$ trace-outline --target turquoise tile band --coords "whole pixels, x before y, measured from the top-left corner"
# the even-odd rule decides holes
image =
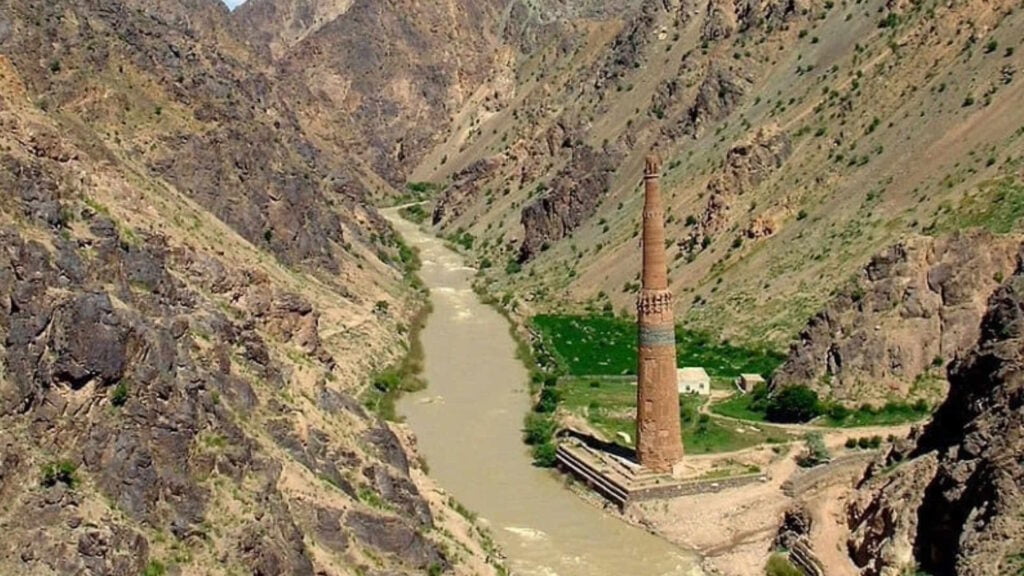
[[[675,346],[675,333],[673,327],[649,327],[641,326],[639,329],[639,342],[640,346],[649,346],[653,347],[664,346]]]

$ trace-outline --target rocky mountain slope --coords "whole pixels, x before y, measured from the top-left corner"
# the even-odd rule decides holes
[[[1021,371],[1024,348],[1024,274],[1019,270],[992,295],[977,345],[955,362],[950,370],[950,396],[936,413],[932,422],[909,442],[892,450],[884,461],[872,467],[858,488],[857,497],[848,508],[848,523],[852,533],[848,543],[851,557],[865,575],[899,574],[914,568],[934,576],[959,575],[1019,574],[1024,567],[1022,540],[1024,529],[1024,473],[1019,457],[1024,427],[1021,406],[1024,395],[1024,376]]]
[[[1020,235],[998,236],[980,230],[941,238],[912,237],[874,257],[865,269],[808,323],[793,346],[785,364],[773,376],[773,385],[805,384],[815,387],[826,397],[851,402],[882,402],[892,398],[924,398],[931,402],[945,399],[945,367],[976,345],[990,296],[1016,269],[1022,242]]]
[[[800,327],[881,250],[913,235],[942,235],[971,226],[1001,233],[1019,229],[1024,187],[1020,174],[1024,152],[1024,94],[1020,80],[1024,18],[1013,2],[766,2],[648,0],[610,13],[580,14],[569,23],[543,28],[528,52],[518,47],[510,74],[516,79],[489,102],[466,101],[447,140],[427,154],[410,179],[444,184],[433,218],[441,234],[471,237],[489,289],[519,305],[571,307],[608,301],[628,313],[636,290],[641,158],[653,148],[664,158],[672,278],[681,318],[689,325],[731,339],[784,348]]]
[[[490,573],[476,528],[447,506],[407,448],[403,430],[377,420],[355,400],[372,371],[388,365],[401,350],[407,314],[414,301],[396,239],[366,201],[367,191],[338,150],[317,145],[292,106],[303,87],[274,84],[259,56],[233,39],[227,11],[215,0],[81,0],[47,4],[0,0],[0,368],[0,479],[1,573],[26,574],[345,574]]]
[[[367,164],[369,171],[402,188],[407,174],[426,150],[436,145],[461,107],[470,101],[485,102],[494,100],[490,87],[510,84],[511,80],[494,74],[495,64],[510,57],[508,49],[500,45],[495,28],[501,16],[502,2],[453,0],[428,3],[410,1],[383,3],[367,0],[334,0],[304,1],[254,0],[245,3],[232,17],[239,34],[257,52],[269,51],[275,82],[282,86],[310,86],[311,93],[296,106],[305,129],[326,145],[343,149]]]

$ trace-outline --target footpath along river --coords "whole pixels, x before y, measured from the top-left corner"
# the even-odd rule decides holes
[[[507,320],[480,300],[470,287],[475,270],[466,266],[461,256],[445,247],[444,243],[388,210],[385,214],[408,244],[419,249],[423,265],[420,275],[430,291],[434,309],[421,336],[425,352],[426,390],[404,397],[397,408],[418,438],[418,448],[429,464],[431,475],[455,498],[475,512],[491,527],[495,539],[506,554],[514,576],[700,576],[696,555],[691,554],[605,513],[569,492],[550,471],[534,467],[521,437],[522,419],[529,408],[528,373],[516,356]]]

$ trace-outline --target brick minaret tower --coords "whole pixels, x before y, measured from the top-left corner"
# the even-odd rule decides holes
[[[660,193],[660,162],[656,156],[648,156],[644,175],[645,187],[645,202],[643,216],[643,259],[642,288],[638,301],[638,383],[636,448],[638,461],[644,468],[657,472],[668,472],[683,458],[676,367],[673,299],[668,285],[667,264],[665,251],[664,214]]]

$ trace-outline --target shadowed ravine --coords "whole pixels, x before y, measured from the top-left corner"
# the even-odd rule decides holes
[[[521,438],[522,419],[529,406],[526,370],[515,357],[515,348],[505,318],[479,300],[470,287],[474,270],[465,266],[461,257],[390,210],[386,214],[408,243],[420,249],[423,265],[420,276],[431,291],[434,310],[422,335],[428,389],[403,398],[398,408],[417,436],[419,449],[429,462],[431,473],[448,492],[486,521],[509,559],[514,574],[521,576],[630,576],[700,575],[695,556],[606,514],[567,491],[549,471],[534,468]]]

